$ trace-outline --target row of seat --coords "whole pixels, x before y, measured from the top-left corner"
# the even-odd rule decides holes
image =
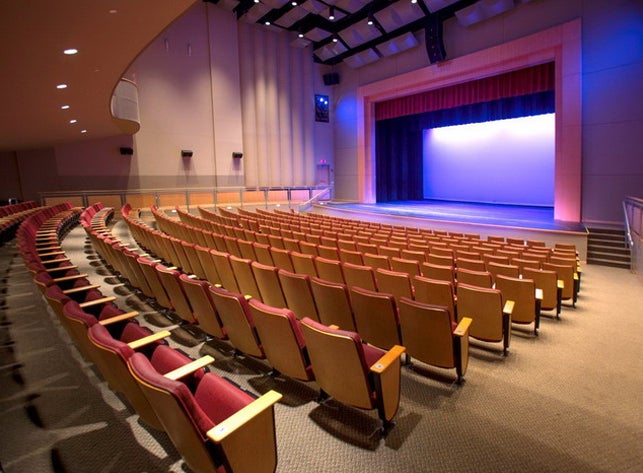
[[[0,246],[13,239],[20,223],[30,215],[39,210],[40,208],[34,200],[20,203],[0,206]]]
[[[392,293],[399,297],[413,298],[415,293],[413,278],[418,275],[433,279],[449,281],[455,286],[456,281],[472,285],[490,288],[494,285],[498,275],[503,275],[511,278],[532,280],[542,294],[542,310],[556,310],[556,317],[560,316],[561,300],[571,300],[575,306],[579,285],[573,259],[564,264],[545,263],[545,268],[499,264],[492,261],[486,264],[481,260],[461,260],[466,263],[479,265],[470,267],[484,270],[467,269],[467,265],[462,264],[455,270],[450,266],[426,263],[398,267],[399,271],[388,270],[389,266],[377,268],[302,254],[254,243],[246,246],[231,237],[225,239],[227,249],[232,249],[230,264],[239,268],[237,273],[249,275],[236,280],[226,276],[232,271],[207,271],[210,265],[202,255],[206,249],[193,244],[170,238],[177,246],[173,255],[163,251],[163,245],[143,236],[149,246],[173,261],[188,261],[183,266],[187,271],[236,291],[248,293],[256,297],[260,296],[258,286],[252,279],[252,271],[240,267],[248,266],[250,260],[256,259],[268,266],[274,265],[286,270],[352,286]],[[279,298],[273,302],[282,307],[283,301]],[[155,233],[163,241],[168,241],[168,237]],[[513,281],[513,286],[527,283],[520,281]],[[535,322],[533,314],[527,323]],[[215,252],[217,261],[222,256]],[[183,253],[187,254],[182,259],[178,255]],[[377,260],[371,263],[376,266]],[[248,249],[255,250],[251,254]],[[177,226],[183,225],[175,222]]]
[[[189,466],[196,472],[276,471],[277,458],[273,406],[281,396],[273,392],[256,399],[236,386],[205,369],[213,360],[209,357],[194,361],[162,340],[171,334],[167,331],[154,333],[136,323],[137,312],[124,312],[116,306],[114,297],[103,297],[98,286],[89,282],[86,274],[80,274],[61,249],[60,239],[77,220],[79,211],[66,209],[51,216],[48,211],[22,225],[18,244],[27,266],[34,274],[34,280],[79,350],[87,360],[94,362],[111,388],[123,394],[144,422],[167,433]],[[101,220],[111,214],[109,210],[101,211],[101,204],[97,204],[79,219],[85,225],[91,225],[92,231],[104,231]],[[245,455],[243,448],[253,448],[254,456]]]
[[[192,277],[142,256],[135,259],[121,256],[132,252],[104,238],[96,238],[98,250],[114,268],[124,268],[124,274],[132,285],[144,291],[150,290],[153,297],[188,322],[197,325],[210,335],[230,342],[235,349],[243,354],[268,361],[274,372],[305,381],[315,380],[320,388],[320,397],[330,396],[342,402],[366,409],[377,409],[381,419],[383,432],[387,430],[399,404],[400,382],[400,357],[405,347],[393,346],[382,349],[372,345],[366,345],[358,334],[344,326],[332,326],[307,317],[298,320],[291,310],[269,306],[260,300]],[[341,375],[348,365],[354,367],[353,374],[348,378]],[[228,273],[234,278],[234,271],[221,268],[222,273]],[[336,363],[338,355],[343,363]]]
[[[290,307],[299,318],[309,317],[328,325],[337,325],[346,329],[357,331],[367,342],[386,348],[402,342],[397,306],[404,297],[408,303],[414,299],[421,303],[443,305],[456,323],[456,311],[453,282],[444,283],[419,276],[412,280],[408,274],[390,271],[334,262],[325,273],[308,274],[303,270],[296,273],[218,251],[185,244],[183,248],[187,253],[194,251],[201,261],[200,265],[207,279],[226,288],[249,295],[275,307]],[[495,302],[482,305],[486,310],[480,308],[480,304],[475,302],[468,306],[476,309],[469,312],[467,317],[481,320],[471,332],[477,338],[488,341],[502,341],[505,354],[509,341],[509,314],[502,310],[511,297],[519,302],[514,322],[534,325],[534,333],[538,330],[540,309],[534,281],[506,278],[504,301],[501,291],[492,290],[488,291],[468,285],[468,291],[475,300],[482,297]],[[351,275],[354,270],[353,284],[345,285],[343,273]],[[148,229],[148,233],[156,235],[151,240],[169,238]],[[372,315],[378,303],[380,320],[375,320]],[[311,257],[312,268],[321,261]],[[418,357],[423,361],[431,363],[431,357]],[[157,242],[151,246],[158,249],[163,246]],[[174,289],[177,295],[180,300],[180,291]],[[338,276],[331,274],[331,266]],[[462,305],[467,306],[465,295]],[[201,277],[201,270],[197,270],[197,276]],[[355,300],[364,301],[356,305]],[[411,348],[408,353],[417,352]],[[414,286],[421,287],[416,292]]]
[[[440,279],[454,280],[456,268],[491,272],[492,276],[498,273],[519,278],[524,268],[543,269],[556,272],[563,288],[562,300],[570,300],[575,307],[580,286],[581,270],[573,248],[560,248],[553,251],[543,246],[534,247],[528,252],[512,252],[514,256],[489,253],[457,252],[450,248],[433,248],[428,252],[411,251],[407,254],[395,248],[389,248],[407,258],[393,256],[397,253],[386,254],[383,247],[375,247],[373,251],[381,250],[378,254],[317,245],[304,245],[299,241],[285,238],[279,240],[268,235],[270,256],[262,243],[252,242],[228,235],[211,234],[212,242],[208,243],[205,238],[198,238],[204,233],[195,228],[171,220],[156,210],[155,217],[165,232],[191,242],[198,242],[241,257],[260,261],[266,264],[274,264],[290,271],[301,271],[311,274],[317,272],[311,265],[309,255],[323,257],[319,266],[326,266],[338,262],[362,265],[408,273],[410,277],[418,274]],[[548,301],[552,301],[557,290],[555,285],[548,284],[545,296]],[[328,276],[332,280],[349,283],[334,271]],[[188,220],[193,217],[183,217],[184,212],[179,211],[179,216]],[[547,303],[546,307],[550,309],[554,307],[553,303]],[[539,278],[551,280],[550,274]],[[296,260],[297,270],[291,260]],[[254,234],[255,240],[262,234]],[[181,254],[176,255],[181,260]]]
[[[447,247],[464,251],[468,249],[478,254],[483,254],[495,249],[506,249],[509,255],[525,251],[576,251],[573,244],[558,243],[552,248],[547,246],[545,241],[497,236],[488,236],[486,240],[475,234],[401,226],[356,220],[311,213],[305,214],[275,210],[271,212],[259,209],[253,212],[239,207],[238,212],[239,225],[245,228],[244,223],[249,220],[264,233],[280,235],[292,239],[296,230],[304,231],[305,238],[312,238],[314,243],[353,249],[359,243],[367,243],[387,244],[395,248],[415,248],[421,250],[426,246]],[[219,212],[225,213],[224,221],[229,223],[234,213],[220,208]],[[190,214],[179,211],[180,218],[190,218]],[[202,216],[205,212],[204,208],[198,207]],[[212,213],[208,212],[208,217],[212,219]],[[374,253],[367,246],[367,252]]]

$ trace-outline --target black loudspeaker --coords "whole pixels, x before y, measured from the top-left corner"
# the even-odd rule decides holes
[[[241,159],[243,157],[243,153],[239,152],[233,152],[232,155],[233,158],[236,159]]]
[[[442,19],[436,16],[430,17],[425,25],[425,41],[428,57],[431,64],[432,64],[446,60],[446,53],[443,41],[443,26]]]
[[[133,148],[129,147],[120,147],[119,150],[120,154],[123,155],[133,155]]]
[[[335,85],[339,84],[340,80],[339,74],[337,73],[328,73],[323,75],[323,79],[324,85],[329,86]]]

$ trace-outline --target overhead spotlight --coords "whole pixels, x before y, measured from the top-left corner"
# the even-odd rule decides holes
[[[299,39],[300,38],[304,38],[304,36],[303,32],[300,31],[298,34]]]
[[[297,1],[295,0],[291,2],[291,6],[293,6],[294,7],[298,5]]]
[[[333,35],[332,40],[332,42],[337,43],[339,39],[338,38],[336,35]]]
[[[62,52],[66,55],[74,55],[78,53],[78,50],[74,48],[68,48],[70,49],[66,49]]]
[[[413,4],[417,4],[417,0],[411,0],[412,5]]]
[[[268,26],[270,26],[271,22],[269,21],[265,21],[265,25]]]
[[[372,13],[369,13],[368,16],[367,24],[370,26],[372,26],[374,23],[374,19]]]
[[[328,19],[332,21],[333,20],[335,19],[335,8],[332,6],[331,6],[329,11],[329,15]]]

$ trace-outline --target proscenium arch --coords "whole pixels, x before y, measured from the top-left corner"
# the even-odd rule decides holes
[[[453,85],[553,61],[555,65],[555,150],[554,219],[575,222],[581,222],[581,172],[582,168],[581,129],[581,21],[578,19],[507,43],[360,87],[357,91],[358,110],[357,125],[358,140],[357,161],[359,200],[365,203],[375,203],[375,103]]]

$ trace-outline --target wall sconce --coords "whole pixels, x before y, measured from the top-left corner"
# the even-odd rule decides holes
[[[191,150],[181,150],[181,156],[184,158],[191,158],[193,155],[193,151]]]
[[[235,159],[241,159],[243,157],[243,153],[241,152],[232,152],[232,158]]]

